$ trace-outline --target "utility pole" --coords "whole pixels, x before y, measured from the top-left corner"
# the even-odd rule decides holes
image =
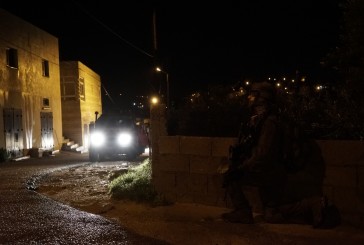
[[[157,10],[153,9],[153,41],[154,53],[155,57],[157,53],[157,37],[156,22],[156,11]]]

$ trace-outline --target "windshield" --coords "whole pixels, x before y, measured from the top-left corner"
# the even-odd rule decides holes
[[[100,117],[97,121],[97,125],[102,126],[121,127],[134,127],[135,125],[135,123],[133,119],[129,117],[124,117],[120,115],[108,115],[104,114],[100,116]]]

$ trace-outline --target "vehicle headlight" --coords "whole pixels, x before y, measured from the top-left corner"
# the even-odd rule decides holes
[[[129,146],[131,144],[132,140],[132,135],[129,133],[122,133],[118,135],[118,144],[123,147]]]
[[[93,132],[91,135],[91,145],[97,147],[102,146],[105,142],[105,135],[103,133],[99,132]]]

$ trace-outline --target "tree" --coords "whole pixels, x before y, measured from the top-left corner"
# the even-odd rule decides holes
[[[342,5],[343,13],[340,43],[335,50],[328,54],[323,63],[327,66],[337,71],[340,80],[338,85],[343,89],[346,89],[350,95],[354,98],[356,103],[359,103],[358,106],[362,105],[364,101],[363,97],[364,89],[364,10],[364,1],[358,0],[346,0]]]

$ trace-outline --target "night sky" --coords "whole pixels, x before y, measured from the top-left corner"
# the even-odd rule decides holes
[[[245,79],[263,79],[269,76],[293,76],[297,70],[310,76],[318,75],[320,60],[337,45],[340,31],[341,12],[337,0],[307,0],[273,1],[254,0],[250,1],[206,1],[165,1],[102,1],[54,1],[46,3],[42,1],[31,1],[2,4],[1,7],[55,36],[59,38],[60,50],[60,60],[79,60],[100,75],[103,85],[115,101],[135,95],[148,95],[159,90],[159,84],[166,80],[164,74],[155,72],[154,68],[157,63],[168,73],[172,98],[179,98],[197,90],[205,90],[209,86],[219,84],[232,84]],[[154,49],[153,32],[153,10],[156,11],[157,50]]]

